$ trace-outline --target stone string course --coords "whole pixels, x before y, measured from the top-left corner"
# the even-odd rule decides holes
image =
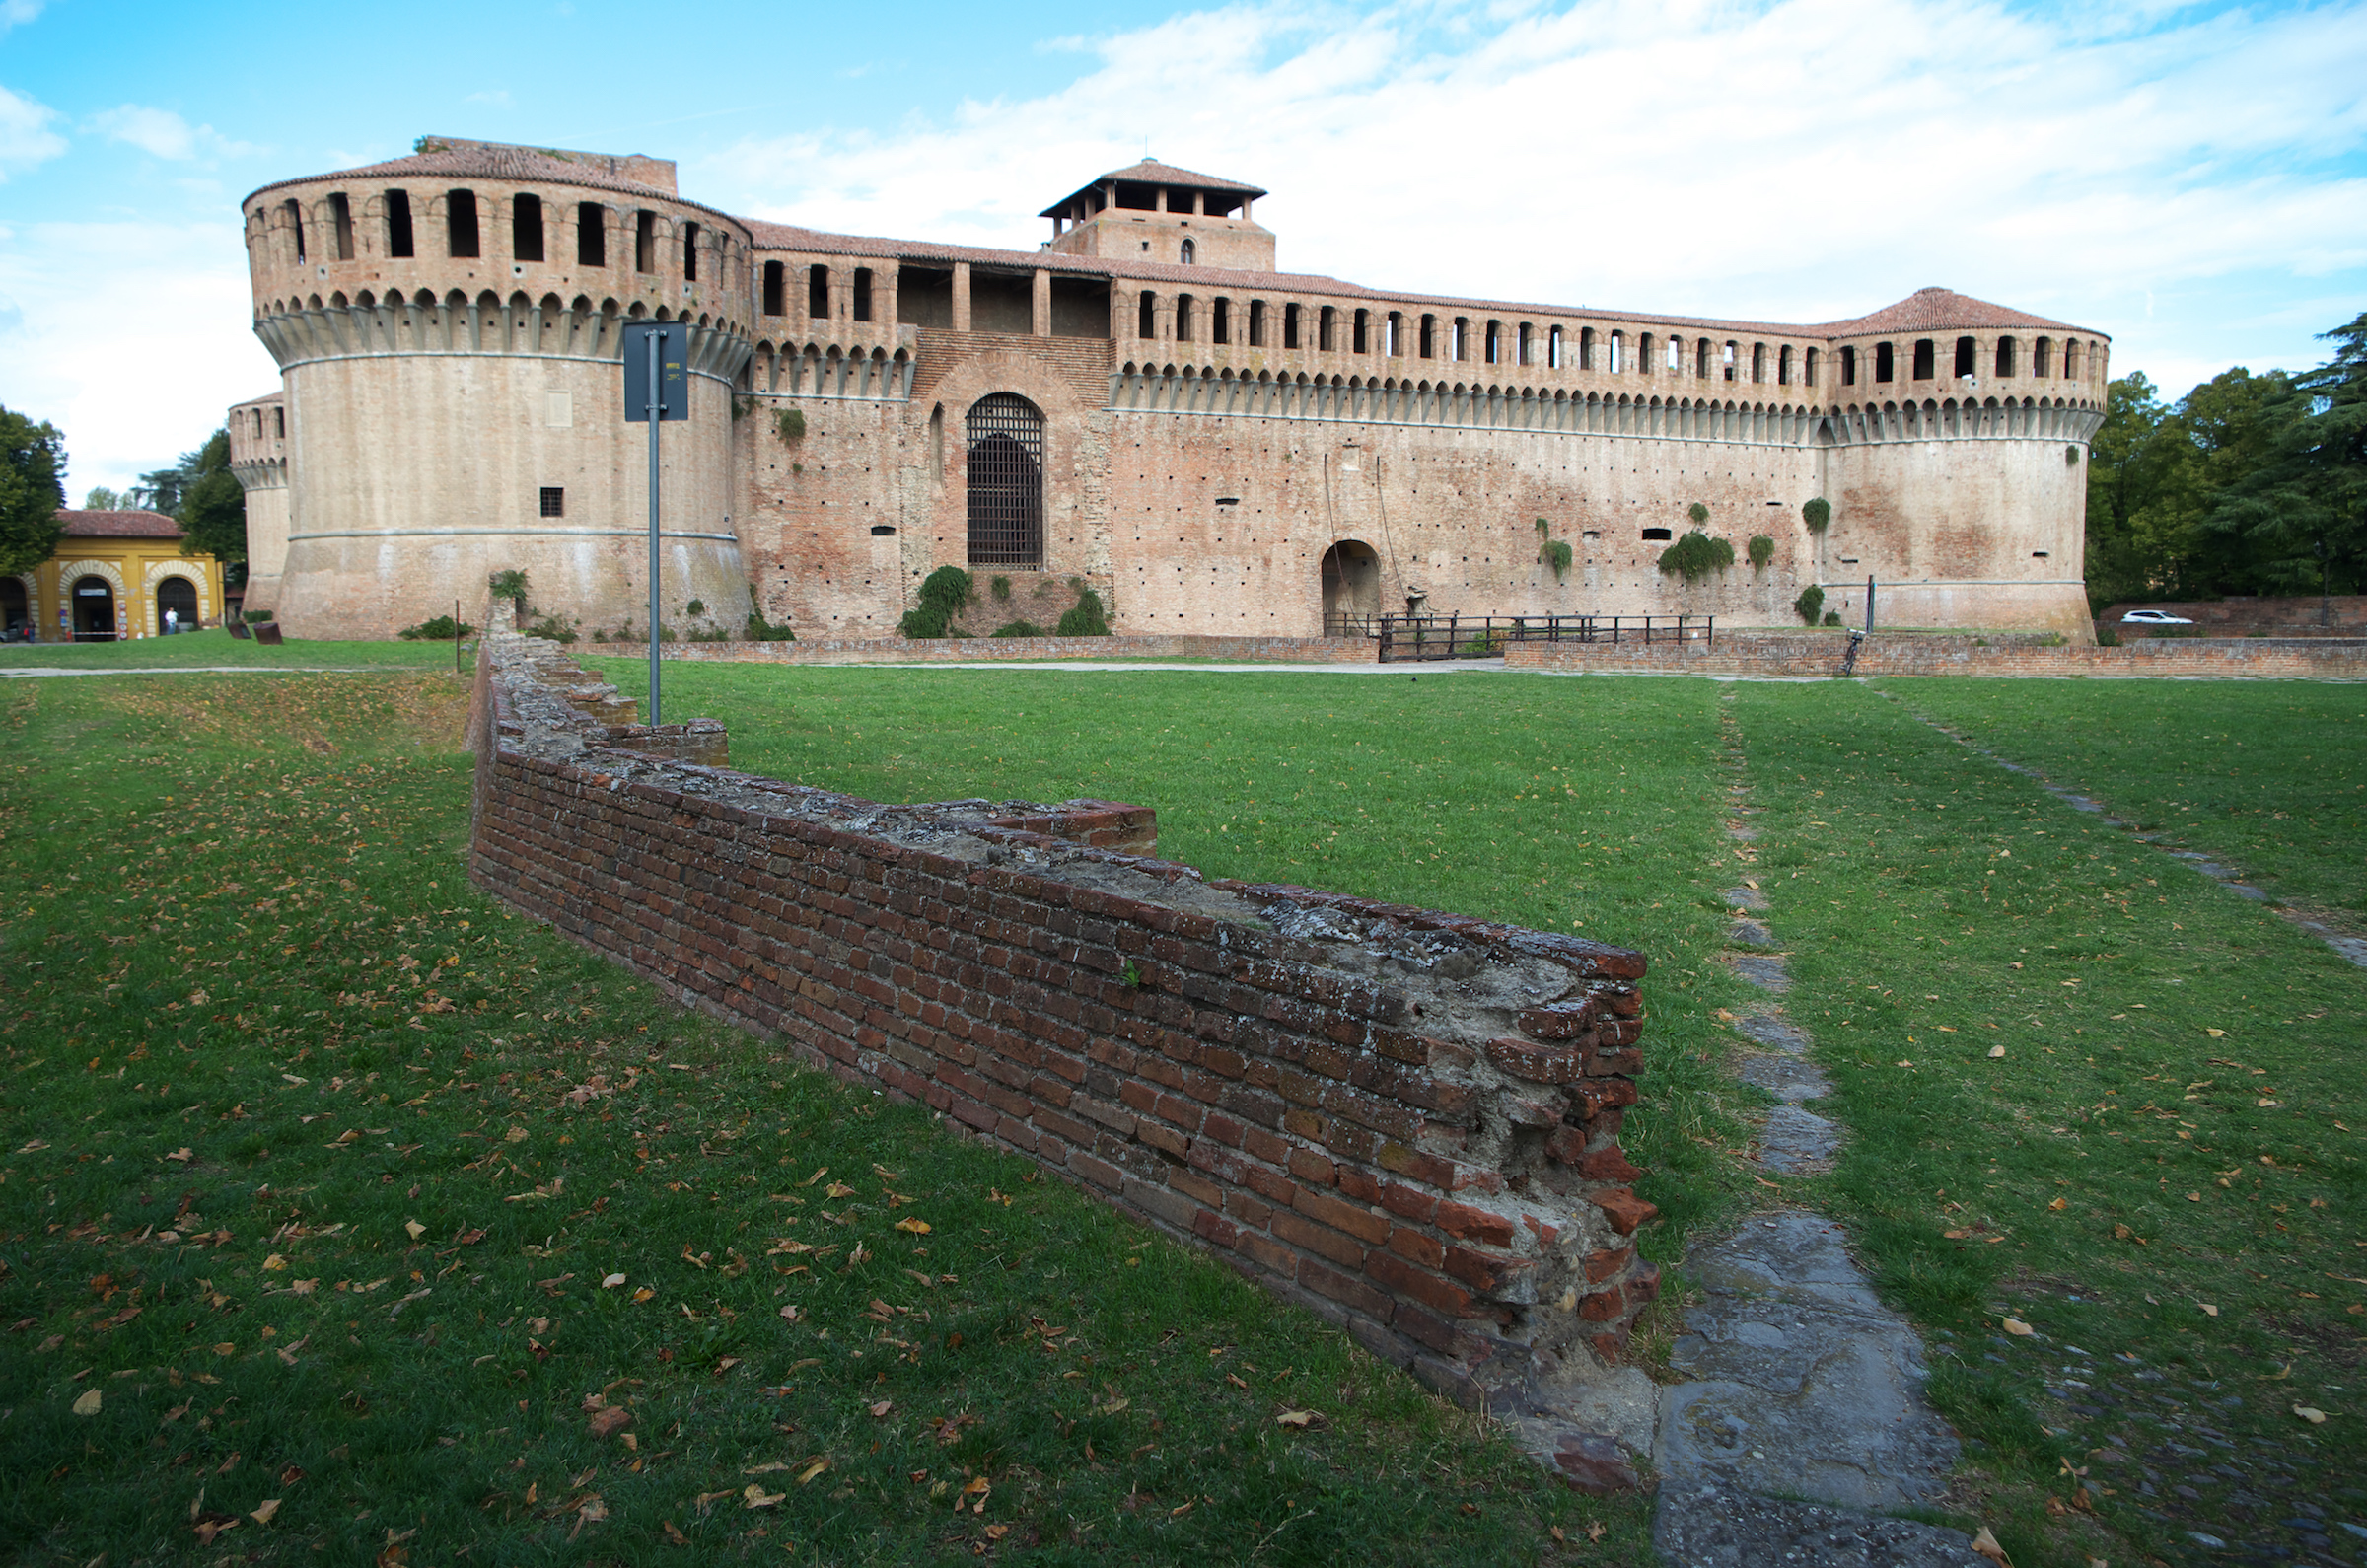
[[[2025,638],[1979,639],[1971,636],[1888,635],[1878,632],[1861,645],[1854,672],[1860,676],[1972,675],[1975,676],[2213,677],[2367,678],[2367,642],[2307,638],[2182,639],[2135,642],[2116,648],[2042,644]],[[1506,668],[1518,670],[1813,676],[1839,674],[1847,639],[1834,633],[1722,633],[1706,648],[1697,643],[1515,643],[1506,650]]]
[[[1632,1319],[1659,1288],[1632,1240],[1656,1210],[1636,1196],[1618,1135],[1641,1069],[1642,955],[1578,939],[1290,887],[1212,880],[1157,857],[1154,813],[1110,802],[879,804],[728,770],[728,735],[712,720],[653,728],[630,724],[631,705],[549,644],[493,632],[480,652],[471,727],[477,759],[470,875],[493,894],[710,1011],[787,1041],[807,1061],[916,1102],[1178,1237],[1191,1240],[1459,1401],[1509,1415],[1547,1401],[1540,1387],[1618,1360]]]

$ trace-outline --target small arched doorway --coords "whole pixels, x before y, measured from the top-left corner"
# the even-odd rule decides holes
[[[94,575],[77,578],[70,592],[74,641],[114,640],[117,631],[114,599],[111,587],[106,579]]]
[[[966,415],[966,465],[968,560],[971,564],[1042,567],[1042,512],[1043,415],[1033,403],[1015,394],[1000,392],[980,399]]]
[[[1359,541],[1342,539],[1325,552],[1321,562],[1324,628],[1326,636],[1360,636],[1367,633],[1371,618],[1381,613],[1381,562],[1375,550]]]
[[[24,581],[18,577],[0,577],[0,630],[7,641],[30,640],[32,612]]]
[[[195,629],[199,623],[197,595],[194,585],[184,577],[173,576],[162,579],[156,586],[156,623],[159,634],[163,632],[168,611],[173,612],[178,629],[184,631]]]

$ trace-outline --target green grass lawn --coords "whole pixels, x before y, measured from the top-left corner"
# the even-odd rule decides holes
[[[2253,1542],[2290,1543],[2293,1503],[2314,1501],[2367,1524],[2359,1428],[2367,1247],[2359,1024],[2367,977],[2317,940],[1914,720],[1964,688],[1895,682],[1900,699],[1841,683],[1735,687],[1773,926],[1792,951],[1788,1013],[1816,1035],[1849,1138],[1834,1175],[1802,1189],[1850,1223],[1881,1288],[1923,1326],[1935,1351],[1933,1396],[1971,1439],[1967,1477],[2018,1564],[2118,1560],[2132,1546],[2182,1561],[2192,1529]],[[2285,801],[2316,786],[2279,740],[2305,687],[1997,683],[1996,705],[2028,715],[2053,700],[2078,703],[2095,729],[2128,731],[2175,695],[2199,698],[2246,754],[2288,760],[2258,775],[2263,798]],[[2142,1493],[2142,1463],[2105,1463],[2100,1450],[2141,1454],[2181,1438],[2205,1458]],[[2068,1523],[2047,1510],[2085,1484],[2102,1519]],[[2295,1404],[2334,1413],[2322,1428],[2294,1415]],[[2002,1332],[2007,1316],[2038,1328],[2044,1339]],[[2027,756],[2013,734],[1998,733],[1999,749]],[[2229,1459],[2250,1467],[2242,1476],[2208,1469]]]
[[[0,673],[29,667],[97,670],[234,666],[267,668],[369,668],[452,670],[455,652],[452,642],[288,640],[273,648],[215,627],[169,638],[157,637],[99,643],[0,643]]]
[[[461,878],[468,762],[453,750],[460,683],[398,670],[269,681],[199,676],[0,684],[9,759],[0,766],[0,973],[15,1004],[0,1033],[0,1320],[25,1353],[0,1363],[0,1536],[54,1562],[180,1560],[224,1517],[243,1520],[211,1555],[363,1561],[394,1542],[415,1562],[651,1561],[667,1552],[840,1562],[1007,1554],[1053,1561],[1649,1562],[1646,1502],[1587,1502],[1313,1319],[1030,1170],[692,1014],[479,897]],[[1992,1522],[2020,1566],[2177,1557],[2189,1522],[2244,1520],[2244,1488],[2360,1514],[2361,1232],[2358,1029],[2367,978],[2313,940],[1916,721],[1972,682],[1748,685],[1666,679],[816,669],[670,665],[668,711],[726,719],[737,766],[890,800],[1101,796],[1157,807],[1164,852],[1204,868],[1584,932],[1649,954],[1646,1102],[1629,1123],[1661,1259],[1746,1202],[1808,1202],[1847,1220],[1880,1286],[1932,1339],[1935,1396],[1972,1443],[1949,1518]],[[1746,989],[1722,963],[1721,889],[1759,882],[1850,1139],[1832,1176],[1760,1186],[1737,1160],[1756,1096],[1725,1077]],[[2163,1405],[2107,1407],[2064,1384],[2062,1347],[2133,1356],[2258,1474],[2147,1497],[2096,1451],[2159,1442]],[[2127,727],[2164,693],[2209,698],[2278,803],[2319,788],[2320,752],[2280,749],[2298,685],[1984,685],[2096,702],[2088,728]],[[1735,781],[1762,808],[1752,846],[1722,836]],[[591,1396],[630,1414],[621,1434],[595,1436]],[[2246,1523],[2247,1540],[2289,1541],[2272,1513]],[[2356,866],[2356,817],[2329,840]]]
[[[2367,687],[2322,682],[2042,681],[1936,678],[1886,683],[1912,710],[2093,798],[2142,829],[2167,834],[2170,842],[2229,859],[2279,900],[2346,917],[2353,930],[2367,925]]]
[[[717,1559],[847,1562],[1015,1555],[1042,1561],[1647,1562],[1645,1504],[1578,1499],[1469,1417],[1192,1249],[1167,1244],[1062,1184],[692,1014],[475,894],[461,879],[468,761],[451,749],[464,690],[448,677],[393,675],[25,681],[1,687],[0,851],[8,891],[0,948],[0,1317],[16,1352],[0,1363],[0,1539],[27,1562],[369,1561],[506,1563]]]

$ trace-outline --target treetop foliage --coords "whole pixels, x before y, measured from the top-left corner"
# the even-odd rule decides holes
[[[2090,443],[2086,578],[2093,608],[2125,600],[2213,598],[2228,594],[2358,593],[2367,582],[2367,312],[2321,337],[2337,345],[2329,363],[2300,374],[2231,368],[2170,404],[2140,372],[2111,383],[2106,419]]]
[[[21,574],[50,557],[63,531],[55,515],[65,500],[61,477],[66,462],[62,435],[47,422],[37,423],[0,406],[0,573]]]

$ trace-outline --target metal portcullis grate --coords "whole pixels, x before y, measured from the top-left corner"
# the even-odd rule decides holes
[[[968,524],[968,559],[971,565],[1042,566],[1042,509],[1043,415],[1032,403],[1012,393],[993,393],[974,404],[966,417],[966,473]]]

